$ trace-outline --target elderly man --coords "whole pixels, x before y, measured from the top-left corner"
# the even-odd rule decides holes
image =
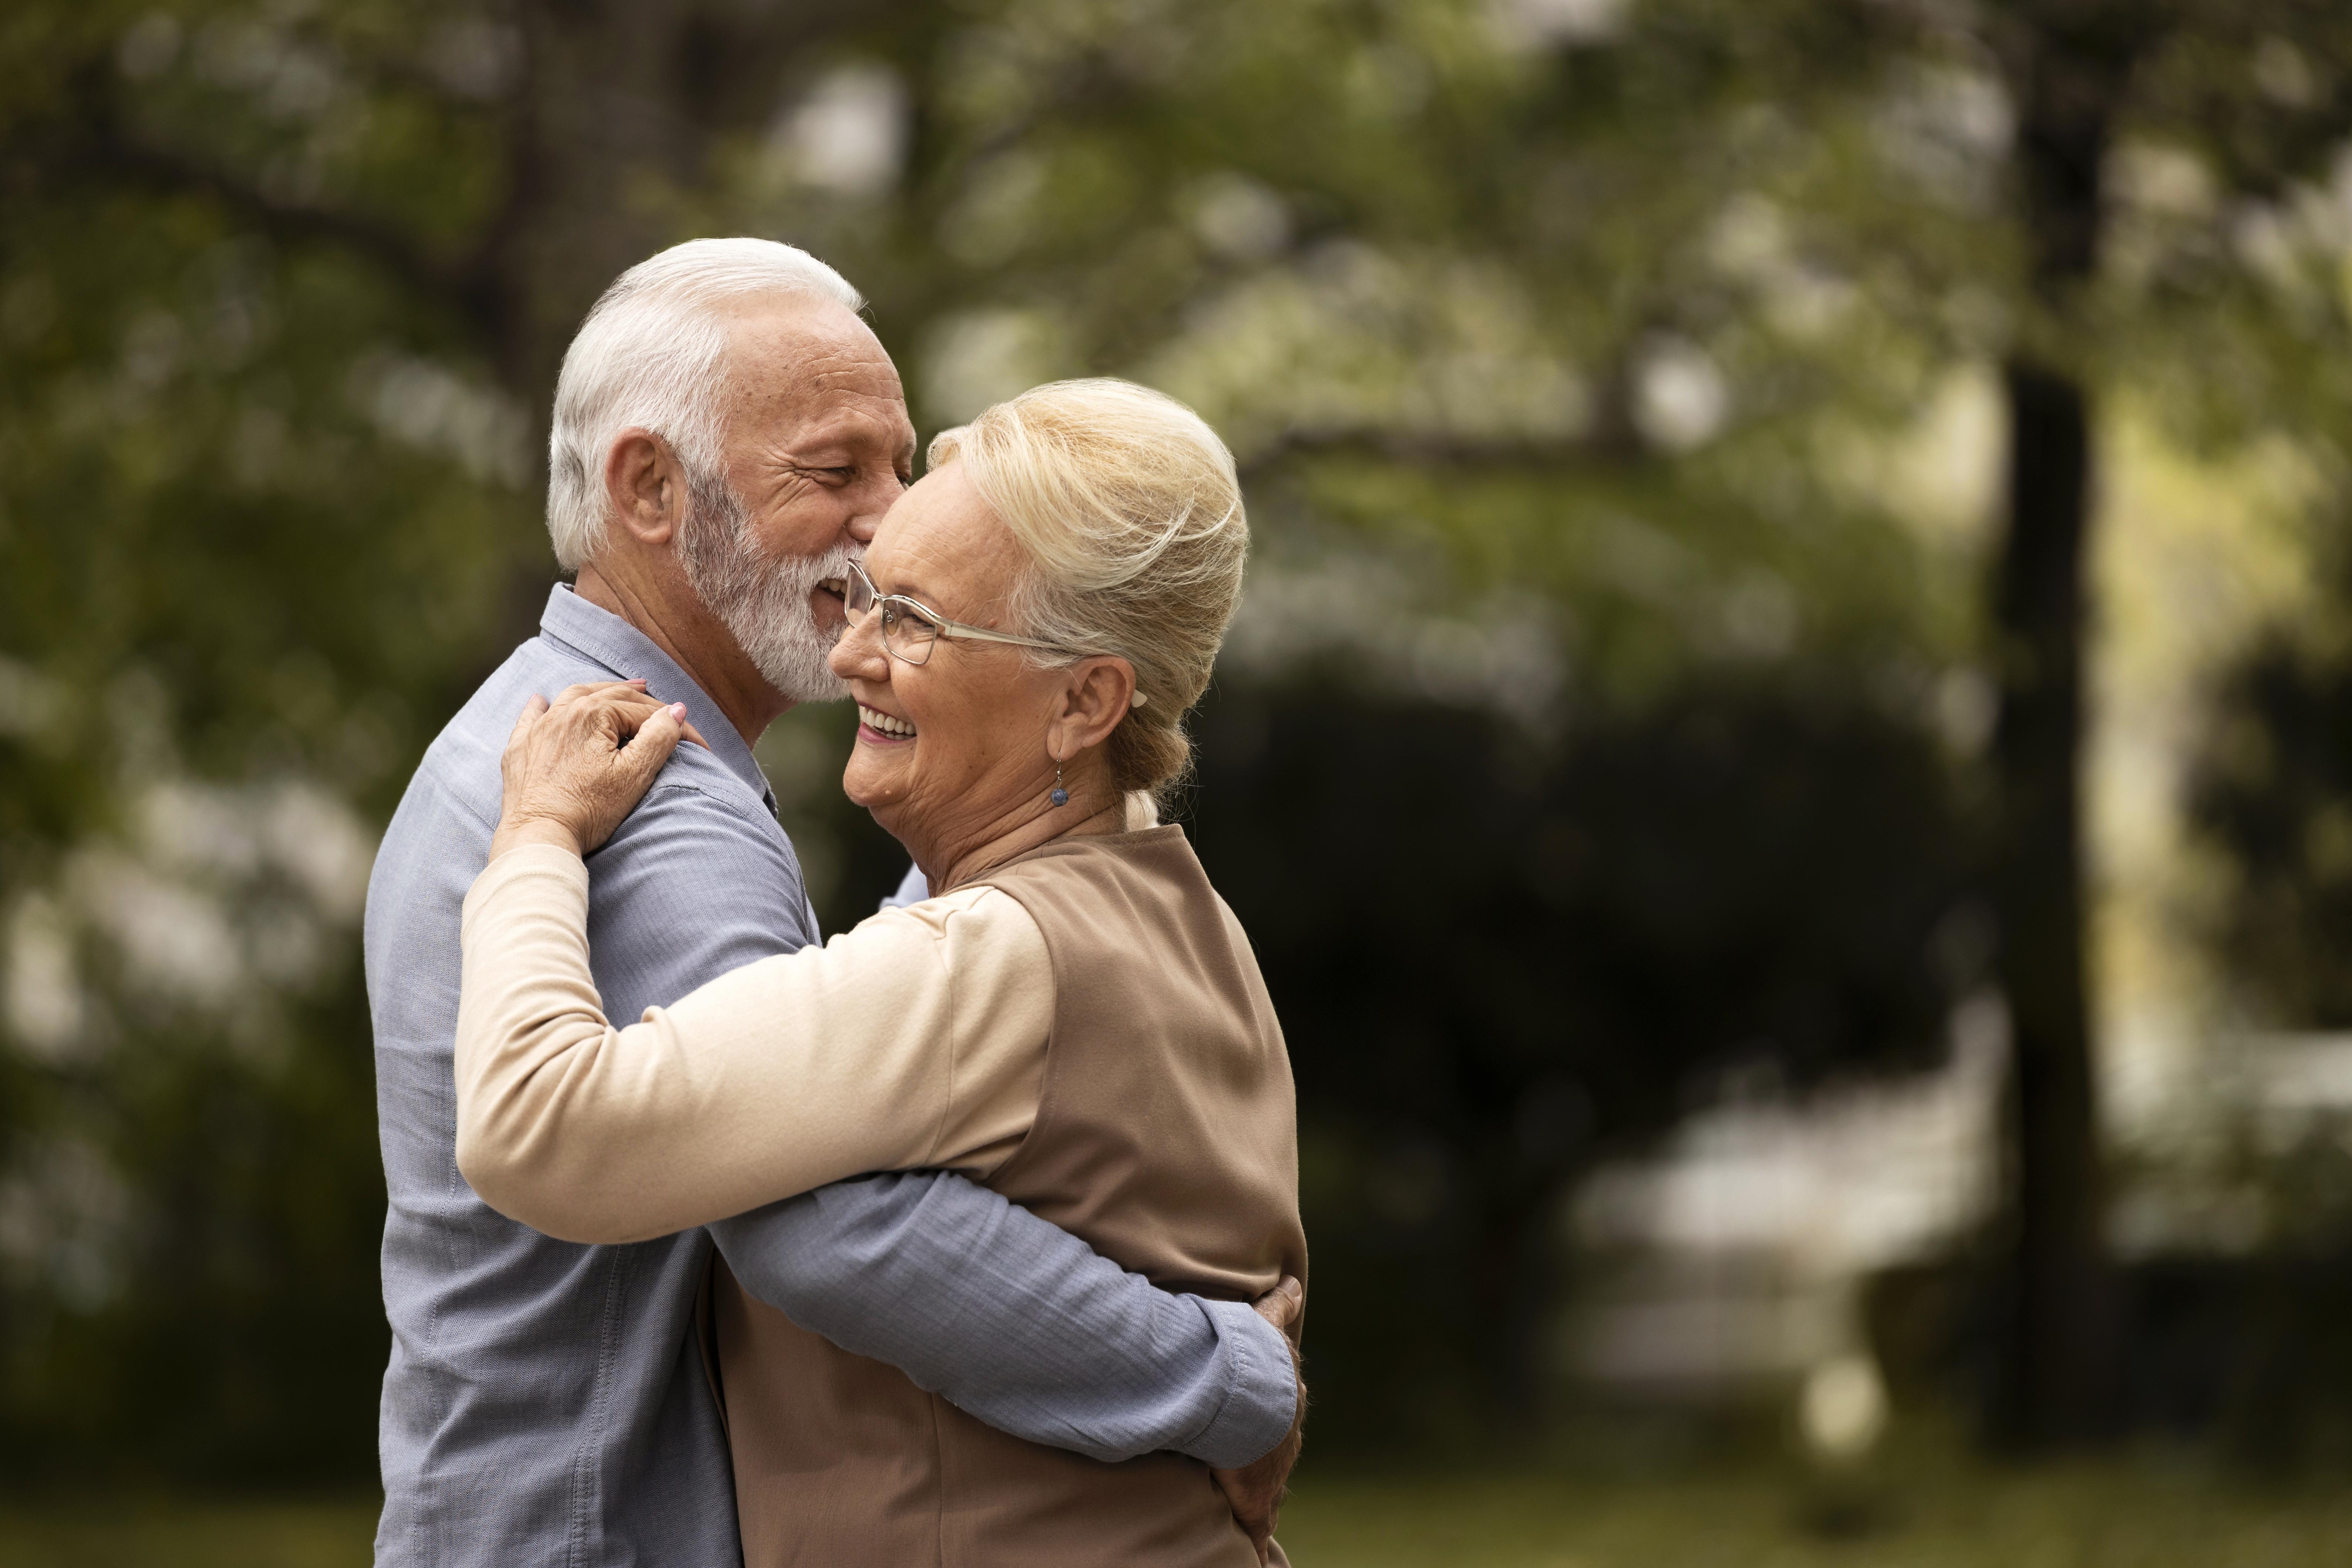
[[[578,578],[551,591],[541,623],[427,750],[388,832],[369,889],[366,950],[389,1207],[382,1266],[394,1342],[380,1412],[385,1505],[375,1545],[378,1564],[731,1566],[740,1563],[719,1388],[697,1312],[713,1267],[730,1268],[750,1291],[856,1353],[885,1360],[1003,1431],[1112,1460],[1166,1447],[1252,1475],[1226,1482],[1244,1515],[1269,1502],[1290,1448],[1297,1393],[1283,1336],[1248,1307],[1160,1293],[1043,1221],[956,1176],[929,1173],[854,1180],[713,1228],[694,1232],[625,1246],[572,1246],[501,1217],[471,1194],[455,1164],[453,1056],[459,984],[460,909],[499,816],[501,746],[526,699],[579,682],[634,679],[684,709],[707,745],[682,748],[645,802],[591,863],[595,981],[614,1017],[629,1018],[749,961],[817,941],[815,918],[751,745],[793,703],[841,695],[825,662],[840,621],[839,581],[908,479],[914,442],[896,372],[836,272],[790,247],[742,239],[685,244],[632,268],[600,300],[566,355],[553,419],[549,521],[557,556]]]

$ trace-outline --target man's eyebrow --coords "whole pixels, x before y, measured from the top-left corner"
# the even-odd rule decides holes
[[[786,450],[793,459],[804,462],[818,455],[865,456],[878,453],[890,462],[912,453],[912,443],[903,439],[898,432],[883,430],[855,424],[845,424],[818,428],[788,444]]]
[[[811,468],[828,468],[857,465],[874,459],[878,448],[872,443],[843,438],[819,438],[794,444],[781,453],[785,460],[796,466]],[[891,458],[885,456],[881,460],[889,461]]]

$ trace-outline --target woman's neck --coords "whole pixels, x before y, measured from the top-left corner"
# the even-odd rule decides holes
[[[935,896],[972,881],[1019,857],[1061,837],[1111,834],[1125,831],[1127,817],[1125,797],[1114,794],[1102,808],[1087,813],[1088,801],[1076,799],[1068,805],[1052,808],[1026,822],[959,849],[950,849],[937,855],[943,866],[936,868],[919,854],[915,857]]]

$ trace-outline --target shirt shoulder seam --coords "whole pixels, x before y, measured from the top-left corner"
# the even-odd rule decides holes
[[[688,794],[708,801],[739,818],[756,825],[773,821],[763,812],[754,814],[739,802],[729,799],[725,793],[709,788],[696,782],[682,779],[656,784],[646,795],[646,802],[667,795]]]

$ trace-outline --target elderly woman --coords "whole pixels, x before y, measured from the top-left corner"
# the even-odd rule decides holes
[[[1280,1029],[1246,938],[1175,826],[1130,827],[1129,798],[1165,791],[1190,763],[1182,720],[1203,689],[1240,587],[1247,531],[1231,457],[1198,416],[1160,395],[1114,381],[1040,386],[934,441],[929,471],[891,510],[844,594],[848,623],[831,659],[859,707],[844,788],[908,849],[933,896],[877,915],[824,946],[750,964],[624,1029],[608,1024],[590,976],[583,862],[655,780],[684,719],[624,687],[578,690],[524,713],[507,752],[505,807],[489,863],[467,900],[457,1074],[459,1166],[485,1201],[564,1239],[621,1243],[716,1221],[862,1172],[940,1166],[964,1171],[1166,1288],[1245,1300],[1307,1269],[1297,1198],[1294,1092]],[[1004,1436],[921,1390],[893,1367],[848,1354],[721,1280],[713,1311],[748,1568],[784,1563],[1251,1565],[1260,1556],[1199,1462],[1163,1453],[1113,1466]]]

